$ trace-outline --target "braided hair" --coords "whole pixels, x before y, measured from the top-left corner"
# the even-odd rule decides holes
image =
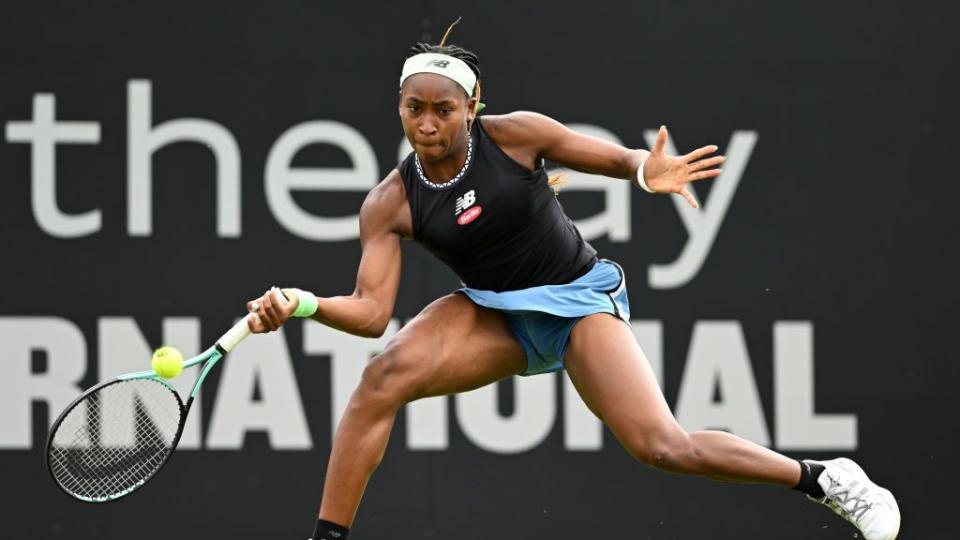
[[[407,58],[423,53],[431,53],[444,54],[458,59],[466,63],[475,75],[478,82],[474,93],[479,99],[479,82],[481,75],[478,56],[472,52],[455,45],[447,45],[446,43],[449,36],[454,27],[463,19],[459,16],[447,29],[438,45],[433,45],[421,42],[419,42],[409,49]]]

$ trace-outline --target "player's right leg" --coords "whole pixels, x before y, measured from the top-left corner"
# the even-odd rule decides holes
[[[525,353],[514,337],[501,313],[478,306],[461,294],[452,294],[433,302],[391,340],[383,352],[375,357],[364,371],[362,380],[352,396],[336,432],[330,457],[319,515],[320,519],[347,527],[351,525],[369,478],[383,457],[396,412],[406,403],[420,398],[468,391],[521,372],[526,368]]]

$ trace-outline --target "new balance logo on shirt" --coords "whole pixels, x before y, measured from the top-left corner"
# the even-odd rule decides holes
[[[457,198],[455,212],[455,216],[459,216],[462,212],[471,206],[476,202],[475,190],[470,190],[463,195]]]
[[[460,225],[466,225],[473,221],[479,216],[483,208],[479,205],[473,206],[476,202],[476,195],[475,190],[471,190],[456,199],[455,216],[459,216],[456,222]]]

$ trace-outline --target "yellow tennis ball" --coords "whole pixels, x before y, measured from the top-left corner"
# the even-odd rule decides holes
[[[182,354],[178,349],[168,346],[163,346],[154,351],[151,362],[153,370],[161,377],[168,379],[173,378],[179,375],[183,368],[183,358]]]

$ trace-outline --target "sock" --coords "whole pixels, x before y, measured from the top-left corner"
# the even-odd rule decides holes
[[[823,465],[809,461],[805,461],[797,460],[801,468],[801,476],[799,482],[793,489],[800,491],[815,499],[822,499],[825,495],[823,490],[817,481],[820,475],[825,469]]]
[[[340,525],[324,520],[318,519],[314,532],[310,540],[347,540],[349,529]]]

